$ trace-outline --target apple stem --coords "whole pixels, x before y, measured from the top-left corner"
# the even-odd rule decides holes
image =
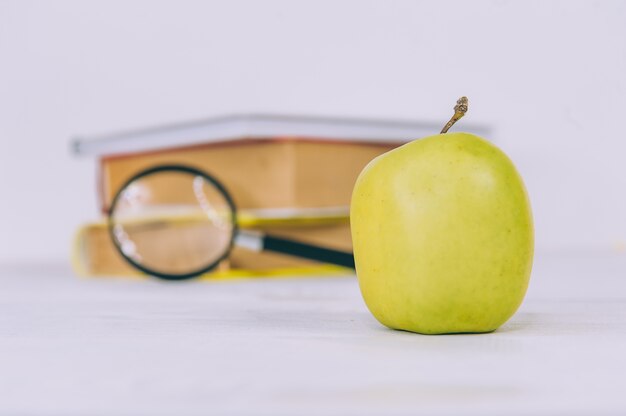
[[[468,98],[464,96],[457,100],[457,102],[454,108],[455,112],[451,119],[447,123],[442,129],[440,135],[448,132],[449,128],[451,128],[457,121],[463,117],[468,110]]]

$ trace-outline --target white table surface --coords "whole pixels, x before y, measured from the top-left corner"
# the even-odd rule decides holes
[[[495,334],[426,336],[390,330],[379,325],[364,307],[355,278],[256,279],[231,282],[198,282],[172,285],[156,281],[75,278],[67,266],[0,266],[0,415],[220,415],[243,414],[284,415],[431,415],[626,414],[626,255],[576,255],[538,255],[528,296],[519,312]]]

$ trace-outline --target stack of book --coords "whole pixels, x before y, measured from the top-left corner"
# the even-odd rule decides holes
[[[196,122],[75,140],[72,147],[77,155],[96,157],[99,165],[98,191],[102,220],[82,226],[78,231],[73,250],[73,264],[78,273],[84,275],[130,275],[138,273],[116,252],[108,234],[106,216],[113,197],[126,181],[141,170],[163,164],[182,164],[200,168],[220,180],[232,195],[239,212],[239,227],[261,230],[280,236],[342,250],[352,250],[349,223],[349,204],[354,183],[361,170],[375,157],[413,139],[437,133],[440,126],[426,123],[256,115],[225,117]],[[296,274],[338,272],[337,268],[294,257],[267,252],[257,253],[235,248],[218,273],[230,275],[263,274]],[[168,245],[167,240],[158,243]]]

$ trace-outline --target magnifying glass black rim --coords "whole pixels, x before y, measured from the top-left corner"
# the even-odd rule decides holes
[[[149,168],[139,172],[126,181],[119,189],[113,199],[109,208],[108,217],[108,228],[110,236],[117,251],[127,262],[137,269],[147,274],[166,280],[181,280],[190,279],[211,271],[222,261],[227,258],[234,244],[234,239],[238,232],[237,212],[236,207],[232,198],[223,185],[215,178],[201,170],[187,165],[167,164]],[[200,176],[209,182],[219,190],[229,206],[232,212],[232,231],[229,244],[222,255],[212,263],[195,271],[187,273],[173,274],[160,272],[144,266],[138,263],[126,255],[122,250],[114,233],[115,222],[113,219],[114,212],[123,191],[133,182],[143,177],[160,172],[181,172]]]

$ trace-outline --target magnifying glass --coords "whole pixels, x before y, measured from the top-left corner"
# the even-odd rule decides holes
[[[237,221],[237,210],[232,198],[225,188],[216,178],[198,169],[182,165],[162,165],[142,171],[131,178],[121,187],[112,201],[109,213],[109,233],[115,246],[124,259],[136,269],[159,278],[170,280],[182,280],[195,277],[213,270],[228,256],[235,245],[257,251],[267,250],[354,269],[354,258],[352,253],[309,244],[256,232],[240,230]]]

